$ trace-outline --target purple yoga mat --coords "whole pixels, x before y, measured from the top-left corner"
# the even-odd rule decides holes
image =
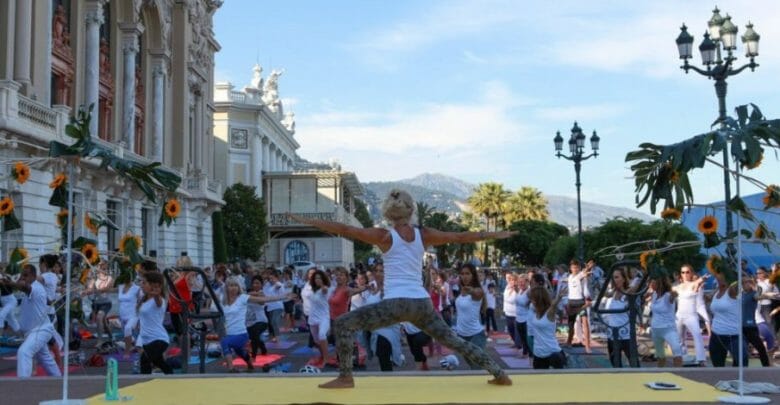
[[[500,347],[495,347],[495,351],[501,356],[515,356],[519,354],[520,352],[519,350],[512,347],[502,346]]]
[[[283,341],[285,340],[274,343],[275,342],[266,342],[265,344],[268,349],[275,349],[277,350],[282,349],[282,350],[290,348],[296,344],[296,342],[292,341]]]
[[[531,368],[531,366],[529,358],[522,359],[515,357],[506,357],[502,356],[501,359],[507,366],[512,369],[527,368]]]

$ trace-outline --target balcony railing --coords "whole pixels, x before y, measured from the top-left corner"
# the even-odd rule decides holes
[[[58,113],[54,110],[24,96],[18,94],[18,113],[19,117],[31,123],[42,127],[51,131],[56,131],[57,125]]]

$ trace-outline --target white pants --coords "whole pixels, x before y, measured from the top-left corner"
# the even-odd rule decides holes
[[[32,376],[33,368],[33,356],[49,375],[58,377],[62,375],[61,371],[48,347],[48,342],[55,337],[56,333],[52,324],[47,324],[34,329],[27,334],[23,343],[19,348],[17,355],[17,376],[21,378],[28,378]]]
[[[678,314],[676,321],[676,329],[681,341],[681,346],[683,354],[687,353],[686,342],[686,337],[685,330],[691,333],[693,338],[696,358],[697,363],[698,362],[706,361],[706,353],[700,326],[698,314]]]
[[[3,305],[0,309],[0,333],[6,324],[7,323],[15,333],[18,331],[20,326],[16,317],[17,299],[13,294],[11,294],[0,297],[0,305]]]
[[[123,333],[125,338],[134,336],[134,332],[140,320],[136,317],[132,317],[129,319],[122,319],[120,320],[123,327]]]

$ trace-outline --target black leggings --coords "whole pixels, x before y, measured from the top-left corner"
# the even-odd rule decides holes
[[[738,367],[738,359],[739,335],[719,335],[713,332],[710,337],[709,346],[710,358],[714,367],[725,367],[726,357],[729,352],[732,354],[732,367]],[[743,345],[743,366],[748,366],[748,360],[747,351]]]
[[[630,340],[626,339],[617,340],[617,341],[610,339],[608,341],[608,348],[609,358],[610,362],[614,368],[622,368],[622,355],[625,354],[626,358],[629,359],[629,363],[631,363],[630,348]],[[633,367],[639,367],[639,363],[630,365]],[[617,351],[617,358],[613,357],[616,356],[615,351]]]
[[[486,327],[486,332],[490,332],[492,325],[492,330],[497,331],[497,326],[495,316],[495,310],[491,308],[487,308],[486,312],[484,316],[484,323]]]
[[[533,357],[533,369],[548,369],[551,367],[554,369],[560,369],[564,368],[567,362],[566,357],[563,351],[562,351],[543,358],[537,357]]]
[[[421,331],[414,334],[407,334],[407,340],[409,348],[414,358],[415,362],[426,362],[427,358],[424,353],[423,348],[428,345],[431,341],[431,337]]]
[[[257,322],[247,328],[247,332],[251,343],[251,357],[254,358],[257,354],[259,349],[261,355],[267,355],[267,349],[262,339],[262,334],[268,327],[268,323],[264,322]]]
[[[763,367],[770,367],[770,361],[766,349],[762,340],[760,336],[759,331],[757,326],[751,326],[749,327],[743,327],[743,335],[746,342],[745,347],[746,347],[748,343],[754,347],[758,353]]]
[[[516,331],[518,339],[522,344],[522,353],[525,355],[529,355],[530,351],[530,347],[528,339],[527,326],[527,322],[516,322]]]
[[[376,355],[379,361],[380,365],[380,370],[384,372],[393,371],[393,366],[391,358],[392,356],[392,345],[384,336],[377,334],[376,351]]]
[[[140,359],[140,370],[141,374],[151,374],[153,365],[161,369],[164,374],[173,374],[173,371],[170,365],[168,365],[164,358],[164,354],[169,344],[161,340],[156,340],[143,346],[143,352]]]

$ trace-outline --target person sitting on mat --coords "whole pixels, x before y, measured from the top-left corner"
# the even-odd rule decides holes
[[[511,385],[512,381],[497,363],[481,349],[459,338],[435,311],[428,293],[424,287],[422,273],[424,252],[427,247],[451,243],[471,243],[483,240],[513,237],[517,232],[445,232],[425,227],[415,227],[411,223],[415,207],[414,200],[407,191],[392,189],[383,204],[383,215],[392,224],[389,229],[356,227],[337,222],[314,219],[288,214],[291,220],[351,239],[358,240],[375,245],[383,252],[383,261],[385,268],[385,299],[378,303],[365,306],[355,311],[346,313],[335,320],[334,328],[340,369],[339,377],[319,387],[324,388],[354,388],[352,356],[354,334],[358,329],[370,330],[404,321],[409,321],[435,339],[454,350],[471,362],[487,370],[495,377],[488,383],[500,385]]]

